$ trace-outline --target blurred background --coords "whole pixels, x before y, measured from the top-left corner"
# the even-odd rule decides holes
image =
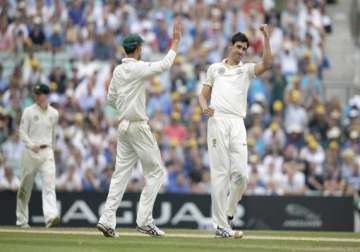
[[[0,0],[0,190],[17,190],[21,173],[20,158],[24,146],[19,139],[18,128],[22,110],[33,102],[30,90],[34,84],[40,82],[47,84],[51,90],[49,102],[60,111],[56,148],[57,190],[68,192],[107,192],[114,166],[116,151],[116,112],[106,104],[106,93],[114,68],[125,55],[120,43],[128,33],[139,33],[144,39],[143,60],[158,60],[166,53],[171,42],[171,30],[174,20],[181,19],[185,28],[178,55],[170,71],[148,80],[146,86],[148,91],[147,108],[151,126],[158,142],[168,174],[162,193],[210,194],[209,164],[206,140],[206,118],[202,116],[197,97],[208,66],[223,59],[227,52],[227,46],[232,35],[239,31],[246,33],[251,43],[245,61],[258,62],[262,55],[262,36],[258,29],[263,22],[270,25],[270,40],[274,58],[273,68],[261,77],[252,81],[248,96],[248,114],[246,120],[248,137],[250,180],[246,195],[281,195],[352,196],[356,206],[360,189],[360,104],[359,1],[286,0],[108,0],[71,1],[57,0],[30,0],[26,1]],[[135,167],[127,192],[140,192],[144,183],[140,163]],[[38,191],[42,181],[36,180]]]

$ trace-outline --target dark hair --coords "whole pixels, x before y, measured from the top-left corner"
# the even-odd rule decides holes
[[[235,34],[234,34],[231,39],[232,44],[233,46],[236,42],[240,41],[238,42],[243,42],[247,43],[247,47],[249,47],[250,43],[249,45],[249,41],[247,37],[244,33],[239,32]]]
[[[130,54],[134,52],[140,45],[136,45],[138,46],[130,47],[124,47],[124,51],[125,49],[126,54]]]

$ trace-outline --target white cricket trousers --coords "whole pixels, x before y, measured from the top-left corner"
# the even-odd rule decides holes
[[[126,130],[118,128],[117,154],[116,159],[115,170],[112,176],[109,191],[103,212],[100,218],[99,222],[108,227],[115,229],[116,225],[116,212],[119,207],[133,169],[137,161],[140,160],[143,169],[145,180],[145,185],[141,194],[138,209],[136,222],[138,226],[145,226],[153,223],[153,218],[152,213],[155,200],[158,192],[164,181],[165,173],[165,168],[161,160],[160,150],[147,122],[141,121],[139,122],[131,122]]]
[[[22,167],[22,174],[21,183],[17,195],[17,199],[16,214],[17,218],[16,225],[23,225],[28,224],[29,218],[29,210],[28,206],[36,174],[40,172],[42,180],[42,204],[45,223],[47,223],[54,218],[58,216],[57,204],[56,204],[55,181],[55,168],[54,153],[51,148],[45,148],[36,153],[28,149],[25,149],[22,155],[21,165]]]
[[[240,117],[225,115],[215,115],[214,117],[210,117],[208,121],[208,138],[207,136],[209,156],[211,177],[212,218],[214,226],[223,228],[230,227],[227,221],[227,216],[234,216],[238,202],[240,201],[246,189],[248,178],[248,174],[247,161],[248,159],[246,131],[243,119]]]

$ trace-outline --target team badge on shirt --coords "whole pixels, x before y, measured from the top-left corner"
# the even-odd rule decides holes
[[[39,120],[39,116],[37,115],[35,115],[33,119],[34,121],[38,121]]]

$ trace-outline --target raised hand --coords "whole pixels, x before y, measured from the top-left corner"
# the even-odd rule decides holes
[[[268,38],[269,36],[269,29],[267,24],[262,24],[259,29],[260,29],[260,30],[264,36],[264,37]]]
[[[182,21],[177,20],[174,22],[173,29],[172,44],[171,48],[172,50],[177,51],[179,44],[180,38],[183,31],[183,26],[181,22]]]
[[[183,26],[181,22],[181,21],[178,20],[174,22],[173,29],[173,35],[172,37],[173,41],[179,41],[182,33],[183,31]]]

